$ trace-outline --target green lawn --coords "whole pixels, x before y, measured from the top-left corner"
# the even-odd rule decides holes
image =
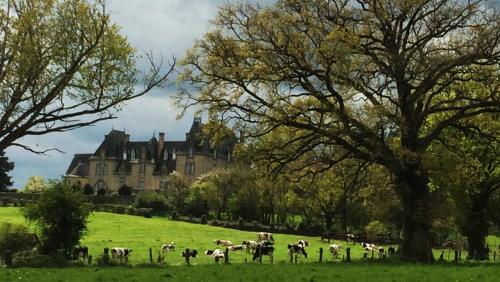
[[[172,241],[176,242],[177,249],[167,255],[166,261],[168,265],[183,265],[183,258],[179,255],[184,248],[197,249],[200,253],[207,249],[216,249],[213,239],[227,239],[238,245],[244,240],[256,240],[256,233],[218,227],[169,220],[164,218],[153,218],[149,219],[135,216],[96,212],[90,216],[87,235],[83,239],[82,244],[88,246],[91,255],[95,258],[100,255],[105,247],[127,247],[133,249],[129,262],[133,264],[149,262],[149,248],[153,248],[153,256],[155,260],[158,247],[163,243]],[[310,240],[311,245],[308,249],[309,256],[308,260],[303,259],[302,262],[317,262],[319,257],[319,248],[323,247],[325,251],[324,257],[326,261],[331,261],[326,251],[328,244],[320,242],[319,237],[309,237],[279,234],[275,234],[276,246],[274,261],[276,263],[288,262],[288,257],[286,244],[302,239]],[[20,213],[20,209],[12,207],[1,207],[0,212],[0,222],[5,221],[21,224],[26,224]],[[231,252],[230,257],[230,263],[242,263],[246,260],[251,262],[251,255],[244,252]],[[353,260],[361,260],[363,251],[360,245],[352,246],[351,252]],[[213,259],[202,255],[193,260],[193,264],[214,264]],[[500,240],[496,237],[489,237],[492,244]],[[435,250],[436,259],[441,250]],[[347,242],[339,242],[345,247]],[[450,259],[453,259],[453,254],[450,254]],[[264,258],[265,263],[268,258]],[[465,252],[462,257],[466,256]]]
[[[36,269],[25,268],[15,269],[0,269],[0,281],[87,281],[220,281],[264,281],[268,282],[319,281],[440,281],[499,281],[500,267],[492,265],[479,265],[473,266],[459,265],[433,265],[403,264],[391,265],[371,263],[331,264],[301,264],[297,265],[287,264],[260,264],[247,264],[217,265],[190,267],[173,267],[151,268],[146,267],[112,268],[96,268],[92,267],[80,268],[50,269],[52,268]]]

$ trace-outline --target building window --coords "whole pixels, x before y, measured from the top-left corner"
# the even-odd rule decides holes
[[[95,184],[96,190],[97,191],[101,190],[102,189],[107,190],[107,186],[105,182],[101,180],[99,181]]]
[[[185,174],[188,175],[194,175],[194,169],[195,171],[194,163],[186,163],[185,166]]]
[[[193,157],[193,149],[192,145],[189,145],[188,150],[188,157]]]
[[[102,166],[102,175],[107,175],[108,173],[108,165],[107,163],[103,163]]]
[[[119,187],[122,187],[126,185],[126,181],[125,177],[121,176],[120,178],[119,176]]]
[[[175,160],[176,160],[176,150],[174,149],[172,153],[172,159]]]
[[[140,190],[144,190],[144,180],[140,180],[138,183],[138,185],[137,189]]]
[[[165,149],[163,155],[163,160],[168,160],[168,151],[169,150]]]
[[[134,147],[131,151],[131,160],[137,160],[138,158],[138,154],[136,150],[135,149]]]
[[[218,150],[214,149],[213,154],[213,159],[216,160],[217,158],[217,151]]]
[[[108,173],[108,164],[103,161],[100,161],[96,166],[96,172],[95,174],[99,176],[100,175],[107,175]]]
[[[146,164],[145,164],[144,160],[141,160],[139,164],[139,173],[145,173],[145,168]]]
[[[162,191],[166,189],[166,180],[160,180],[159,189]]]

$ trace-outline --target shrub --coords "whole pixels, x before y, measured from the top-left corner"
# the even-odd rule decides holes
[[[377,235],[380,235],[386,233],[388,229],[386,226],[386,225],[379,221],[375,220],[376,221],[371,221],[365,228],[366,233],[367,237],[370,241],[372,241],[376,239]]]
[[[94,193],[94,189],[91,185],[87,183],[83,188],[83,194],[86,195],[93,195]]]
[[[207,224],[207,220],[208,222],[207,217],[206,215],[202,215],[200,219],[200,223],[203,224]]]
[[[89,206],[85,202],[83,197],[80,193],[73,191],[67,184],[60,182],[52,184],[50,187],[43,191],[38,201],[27,206],[24,210],[24,216],[29,220],[37,223],[42,231],[42,254],[54,254],[56,249],[63,249],[69,255],[73,246],[77,245],[80,239],[86,231],[87,218],[90,212]]]
[[[121,186],[118,190],[118,194],[121,196],[131,196],[132,194],[132,188],[130,186],[125,185]]]
[[[32,249],[34,247],[38,244],[38,240],[35,234],[29,233],[26,227],[9,223],[2,223],[0,226],[0,258],[9,265],[11,263],[12,255],[18,252]]]
[[[153,213],[163,213],[168,211],[169,209],[167,201],[164,195],[158,193],[152,192],[142,192],[137,195],[137,197],[135,203],[135,207],[138,208],[151,208]]]
[[[153,209],[149,208],[139,208],[134,211],[136,211],[136,215],[141,216],[148,218],[151,218],[153,213]]]
[[[97,195],[102,196],[106,195],[107,192],[106,191],[104,188],[102,188],[97,191]]]

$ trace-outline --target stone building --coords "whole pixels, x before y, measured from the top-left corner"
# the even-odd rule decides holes
[[[183,176],[190,182],[194,181],[197,177],[217,167],[226,167],[231,163],[232,151],[236,141],[236,137],[224,139],[218,146],[212,145],[209,136],[204,136],[202,129],[201,117],[195,117],[192,125],[184,141],[167,141],[165,133],[159,133],[158,140],[154,135],[149,141],[130,141],[130,135],[118,130],[111,130],[94,153],[84,154],[75,154],[66,172],[65,178],[72,184],[78,184],[82,187],[88,183],[97,191],[104,188],[108,194],[114,192],[124,185],[128,185],[137,191],[146,190],[162,190],[166,188],[166,179],[168,175],[175,171]]]

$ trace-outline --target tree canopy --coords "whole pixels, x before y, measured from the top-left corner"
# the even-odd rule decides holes
[[[485,1],[435,0],[406,1],[370,0],[282,0],[268,7],[250,4],[228,4],[220,9],[211,29],[186,55],[181,64],[185,66],[180,82],[194,84],[179,91],[177,102],[184,109],[195,106],[218,113],[220,118],[244,126],[249,137],[262,137],[277,129],[285,128],[292,137],[267,148],[268,159],[283,166],[309,152],[318,152],[318,157],[310,159],[317,164],[332,165],[345,158],[354,158],[383,165],[395,178],[394,188],[403,205],[403,238],[401,253],[404,258],[426,261],[433,261],[429,235],[429,178],[425,163],[428,148],[447,129],[455,126],[461,121],[484,113],[499,112],[500,19],[497,10]],[[294,147],[294,154],[273,154],[286,147]],[[345,154],[331,154],[331,149],[342,148]]]
[[[111,22],[104,0],[1,0],[0,16],[0,151],[10,146],[18,146],[33,152],[43,153],[18,142],[24,136],[35,136],[71,130],[113,118],[113,111],[119,108],[124,102],[144,94],[163,83],[172,69],[171,65],[166,70],[160,61],[157,65],[149,54],[146,59],[150,62],[150,69],[143,73],[136,66],[137,56],[134,49],[120,32],[119,27]]]

